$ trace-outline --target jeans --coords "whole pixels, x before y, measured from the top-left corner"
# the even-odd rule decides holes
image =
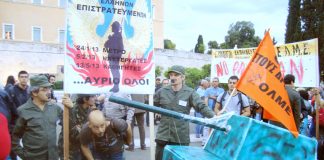
[[[93,152],[93,156],[95,160],[123,160],[123,152],[124,151],[113,154],[110,154],[98,152]]]

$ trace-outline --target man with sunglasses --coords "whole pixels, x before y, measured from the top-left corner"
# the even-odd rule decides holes
[[[19,115],[12,133],[12,149],[21,159],[28,160],[55,160],[59,159],[58,154],[56,142],[57,132],[57,122],[62,116],[62,109],[55,103],[50,102],[50,95],[51,85],[48,81],[45,75],[37,75],[30,78],[30,97],[26,103],[21,106],[17,109]],[[72,107],[72,101],[65,101],[66,97],[62,97],[65,106]],[[22,139],[22,145],[19,143]]]

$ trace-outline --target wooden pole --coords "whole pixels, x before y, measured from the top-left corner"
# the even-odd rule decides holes
[[[63,138],[64,146],[64,160],[69,160],[69,107],[68,107],[64,105],[63,116],[63,136],[64,140]],[[64,96],[69,96],[68,94],[64,94]]]
[[[316,105],[316,111],[315,115],[316,119],[316,127],[315,125],[316,131],[316,138],[319,142],[319,110],[320,106]]]

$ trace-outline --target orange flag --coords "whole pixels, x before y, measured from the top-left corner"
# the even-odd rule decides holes
[[[236,86],[236,88],[246,94],[260,104],[273,118],[277,120],[281,123],[298,138],[298,132],[296,127],[292,110],[290,104],[289,98],[286,90],[284,85],[283,78],[277,58],[275,53],[275,49],[271,38],[269,32],[267,32],[254,53],[248,65]]]

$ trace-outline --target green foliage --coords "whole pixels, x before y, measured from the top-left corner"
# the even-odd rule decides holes
[[[155,77],[157,77],[161,76],[161,75],[163,68],[160,66],[156,66],[155,69]]]
[[[302,36],[301,31],[301,27],[300,8],[300,1],[302,0],[289,0],[288,16],[287,19],[286,26],[285,43],[289,43],[293,42],[300,41]]]
[[[208,47],[209,49],[207,53],[207,54],[211,54],[211,50],[214,49],[219,49],[220,48],[217,42],[218,41],[209,41],[208,43]]]
[[[186,85],[192,88],[196,88],[195,87],[202,78],[204,78],[203,75],[202,71],[200,69],[194,68],[186,68],[186,79],[185,81]]]
[[[239,21],[234,24],[231,24],[227,33],[229,34],[226,36],[225,37],[225,42],[221,44],[220,43],[220,48],[225,49],[230,49],[235,47],[233,46],[237,45],[238,48],[242,48],[257,47],[259,43],[262,40],[257,36],[255,36],[255,31],[253,23],[248,21]]]
[[[174,44],[171,40],[167,39],[166,39],[164,41],[164,49],[169,49],[174,50],[176,48],[176,44]]]
[[[205,50],[205,45],[204,47],[203,39],[202,35],[199,35],[196,46],[195,47],[195,51],[194,49],[195,53],[202,53],[203,54]]]
[[[63,81],[56,81],[53,86],[53,89],[56,90],[63,90]]]
[[[203,66],[202,69],[202,76],[203,78],[208,77],[210,77],[211,73],[211,64],[207,64]]]
[[[322,63],[324,60],[324,4],[324,0],[289,0],[289,11],[287,19],[286,26],[285,42],[287,43],[300,41],[314,38],[318,38],[319,57],[320,71],[324,71],[324,63]]]

